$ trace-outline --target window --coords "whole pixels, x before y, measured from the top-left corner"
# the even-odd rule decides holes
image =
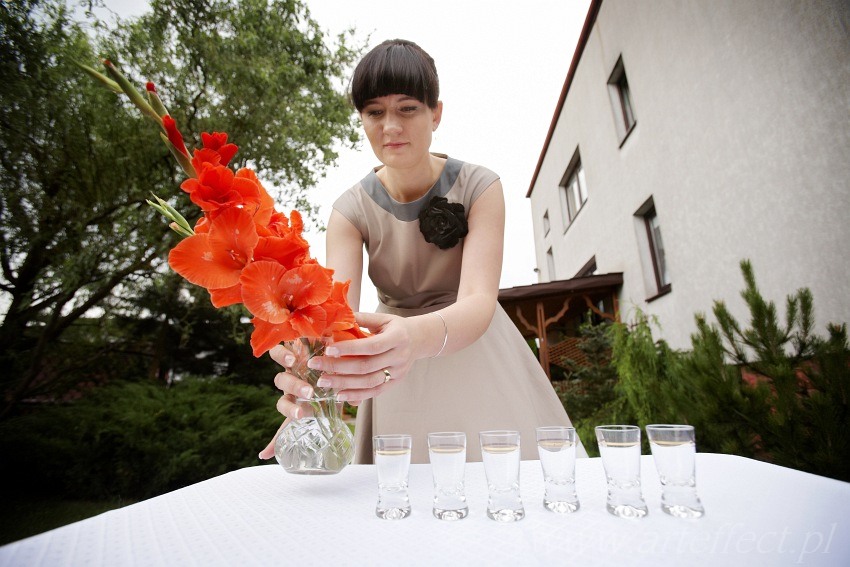
[[[634,109],[631,93],[623,64],[622,57],[620,57],[617,62],[608,80],[609,93],[615,118],[616,127],[621,146],[633,129],[636,123],[636,119]]]
[[[543,224],[544,236],[548,235],[548,234],[550,230],[550,222],[548,210],[544,213],[543,220]]]
[[[551,246],[547,251],[546,256],[547,254],[547,265],[549,281],[555,281],[555,265],[553,253]]]
[[[584,171],[582,165],[579,153],[577,149],[561,182],[562,206],[565,223],[565,227],[569,227],[584,204],[587,199],[587,189]]]
[[[650,296],[646,301],[650,301],[671,291],[671,285],[659,220],[656,211],[653,200],[651,197],[635,214],[640,226],[638,231],[640,238],[644,243],[645,253],[645,273],[651,274],[647,281]]]

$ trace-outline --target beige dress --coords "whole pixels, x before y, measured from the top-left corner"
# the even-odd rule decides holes
[[[412,463],[428,463],[427,432],[466,431],[468,461],[481,461],[478,433],[483,430],[504,429],[521,431],[522,459],[538,459],[534,427],[545,425],[571,425],[564,408],[532,352],[501,306],[497,305],[494,316],[486,332],[475,343],[454,354],[416,361],[406,377],[377,397],[359,405],[355,430],[356,463],[372,463],[372,434],[407,433],[413,436]],[[407,317],[438,310],[456,301],[460,278],[463,241],[446,251],[426,242],[419,229],[418,213],[435,196],[446,197],[449,201],[463,204],[467,215],[478,197],[499,178],[495,173],[483,167],[448,158],[440,178],[421,199],[408,203],[400,203],[392,199],[373,171],[363,180],[340,196],[333,206],[360,230],[369,256],[369,275],[378,290],[379,311]],[[586,456],[583,447],[579,447],[579,455]]]

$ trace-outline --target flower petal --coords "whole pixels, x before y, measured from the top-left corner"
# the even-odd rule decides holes
[[[168,262],[172,269],[192,283],[210,289],[217,289],[230,287],[239,283],[239,279],[243,264],[234,259],[228,251],[221,248],[212,246],[208,234],[197,234],[183,240],[174,247],[169,254]]]
[[[290,318],[293,295],[281,290],[280,283],[287,273],[286,269],[276,262],[264,261],[257,261],[246,266],[241,275],[240,282],[242,286],[242,297],[245,307],[256,317],[273,324],[281,324]]]
[[[324,335],[327,325],[327,316],[325,311],[321,306],[315,305],[310,305],[293,312],[291,319],[291,326],[295,330],[302,336],[313,338],[319,338]]]
[[[255,317],[251,320],[254,326],[250,341],[254,356],[259,357],[278,344],[284,341],[294,340],[300,336],[298,332],[294,330],[288,321],[281,324],[273,324]]]
[[[254,182],[259,192],[259,203],[257,211],[254,218],[254,222],[260,226],[267,226],[271,220],[272,216],[275,212],[275,205],[274,200],[269,194],[260,182],[254,171],[247,168],[243,168],[236,172],[236,178],[244,178]]]
[[[288,269],[292,269],[305,263],[309,258],[309,245],[306,240],[297,235],[289,234],[283,237],[275,237],[275,236],[260,238],[254,250],[254,256],[255,260],[263,260],[263,259],[276,261]]]
[[[217,308],[238,304],[242,303],[241,285],[237,283],[236,285],[230,287],[217,289],[209,289],[210,296],[212,305]]]

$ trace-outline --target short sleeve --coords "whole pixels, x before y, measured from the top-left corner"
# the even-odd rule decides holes
[[[354,225],[365,239],[366,235],[364,224],[364,215],[360,185],[358,184],[341,194],[333,204],[332,207],[341,214]]]
[[[496,181],[500,178],[498,174],[485,167],[465,162],[458,176],[456,187],[462,188],[461,199],[468,212],[474,202]]]

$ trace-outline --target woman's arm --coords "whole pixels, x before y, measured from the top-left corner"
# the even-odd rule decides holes
[[[325,371],[321,386],[337,389],[339,398],[355,403],[373,397],[393,383],[385,381],[385,368],[395,380],[404,379],[413,362],[417,359],[456,352],[471,344],[485,332],[491,322],[496,305],[502,260],[504,232],[504,199],[500,182],[496,181],[475,201],[468,216],[469,234],[465,237],[460,284],[456,303],[439,311],[441,318],[433,313],[406,318],[383,314],[358,314],[358,322],[375,333],[369,338],[338,343],[327,349],[326,356],[313,358],[309,366]],[[329,265],[336,268],[330,261],[331,237],[329,233]]]
[[[338,210],[333,210],[329,219],[326,236],[326,266],[334,270],[334,280],[342,281],[350,280],[348,299],[349,304],[354,311],[359,310],[363,264],[363,239],[358,229],[344,216]]]

